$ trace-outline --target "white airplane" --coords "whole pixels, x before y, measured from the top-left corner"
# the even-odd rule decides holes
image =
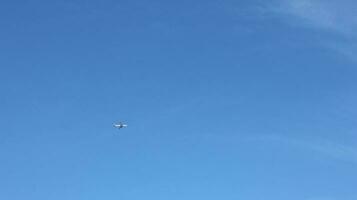
[[[119,129],[126,127],[127,127],[127,125],[121,122],[120,122],[116,124],[114,124],[114,128],[115,127]]]

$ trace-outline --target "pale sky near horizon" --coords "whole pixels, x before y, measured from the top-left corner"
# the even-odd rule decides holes
[[[0,200],[143,200],[183,200],[212,199],[233,200],[357,200],[357,35],[357,2],[349,0],[275,0],[271,1],[255,0],[164,1],[160,0],[120,1],[109,0],[97,1],[0,1]],[[128,127],[117,131],[112,125],[119,120],[126,122]]]

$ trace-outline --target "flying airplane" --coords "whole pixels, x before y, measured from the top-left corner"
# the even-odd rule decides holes
[[[127,127],[127,125],[121,122],[120,122],[116,124],[114,124],[114,128],[115,127],[119,129],[126,127]]]

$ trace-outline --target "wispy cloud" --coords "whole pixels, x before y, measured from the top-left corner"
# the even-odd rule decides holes
[[[338,32],[342,34],[347,35],[352,34],[353,31],[357,30],[357,14],[356,10],[357,6],[357,2],[349,0],[330,1],[326,0],[281,0],[279,11],[299,18],[303,20],[307,25],[312,26],[316,28],[321,28],[329,30]]]
[[[315,29],[321,29],[319,30],[335,34],[339,38],[335,41],[327,41],[327,46],[344,54],[354,59],[357,54],[357,35],[355,34],[357,30],[357,1],[351,0],[278,0],[278,4],[272,9],[276,13],[280,14],[286,18],[284,19],[298,19],[301,23],[299,24]]]
[[[310,151],[316,152],[329,157],[332,158],[351,163],[357,164],[357,148],[344,144],[333,142],[328,140],[320,139],[303,139],[278,135],[270,135],[266,136],[262,136],[251,139],[256,140],[268,142],[274,142],[287,145],[292,147],[304,149]]]
[[[356,196],[347,196],[349,197],[344,196],[342,197],[334,197],[336,198],[328,197],[316,197],[305,199],[308,200],[342,200],[340,199],[347,200],[355,200],[356,198]]]

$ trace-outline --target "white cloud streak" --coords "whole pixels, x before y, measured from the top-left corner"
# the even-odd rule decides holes
[[[356,11],[357,3],[347,0],[334,1],[320,0],[283,0],[281,5],[283,9],[287,12],[291,14],[301,18],[311,25],[332,30],[334,31],[338,31],[344,34],[351,33],[349,32],[357,29],[357,13]]]
[[[278,6],[272,9],[274,12],[282,15],[289,19],[297,19],[301,21],[301,24],[309,28],[318,29],[334,34],[340,37],[335,41],[328,41],[326,45],[335,50],[347,56],[356,60],[357,50],[357,1],[351,0],[278,0]]]
[[[319,139],[313,139],[309,140],[290,137],[279,135],[270,135],[268,136],[263,136],[252,139],[255,140],[270,142],[275,142],[287,145],[292,147],[304,149],[310,151],[316,152],[332,158],[351,163],[357,164],[357,148],[343,144],[332,142],[327,140]]]

